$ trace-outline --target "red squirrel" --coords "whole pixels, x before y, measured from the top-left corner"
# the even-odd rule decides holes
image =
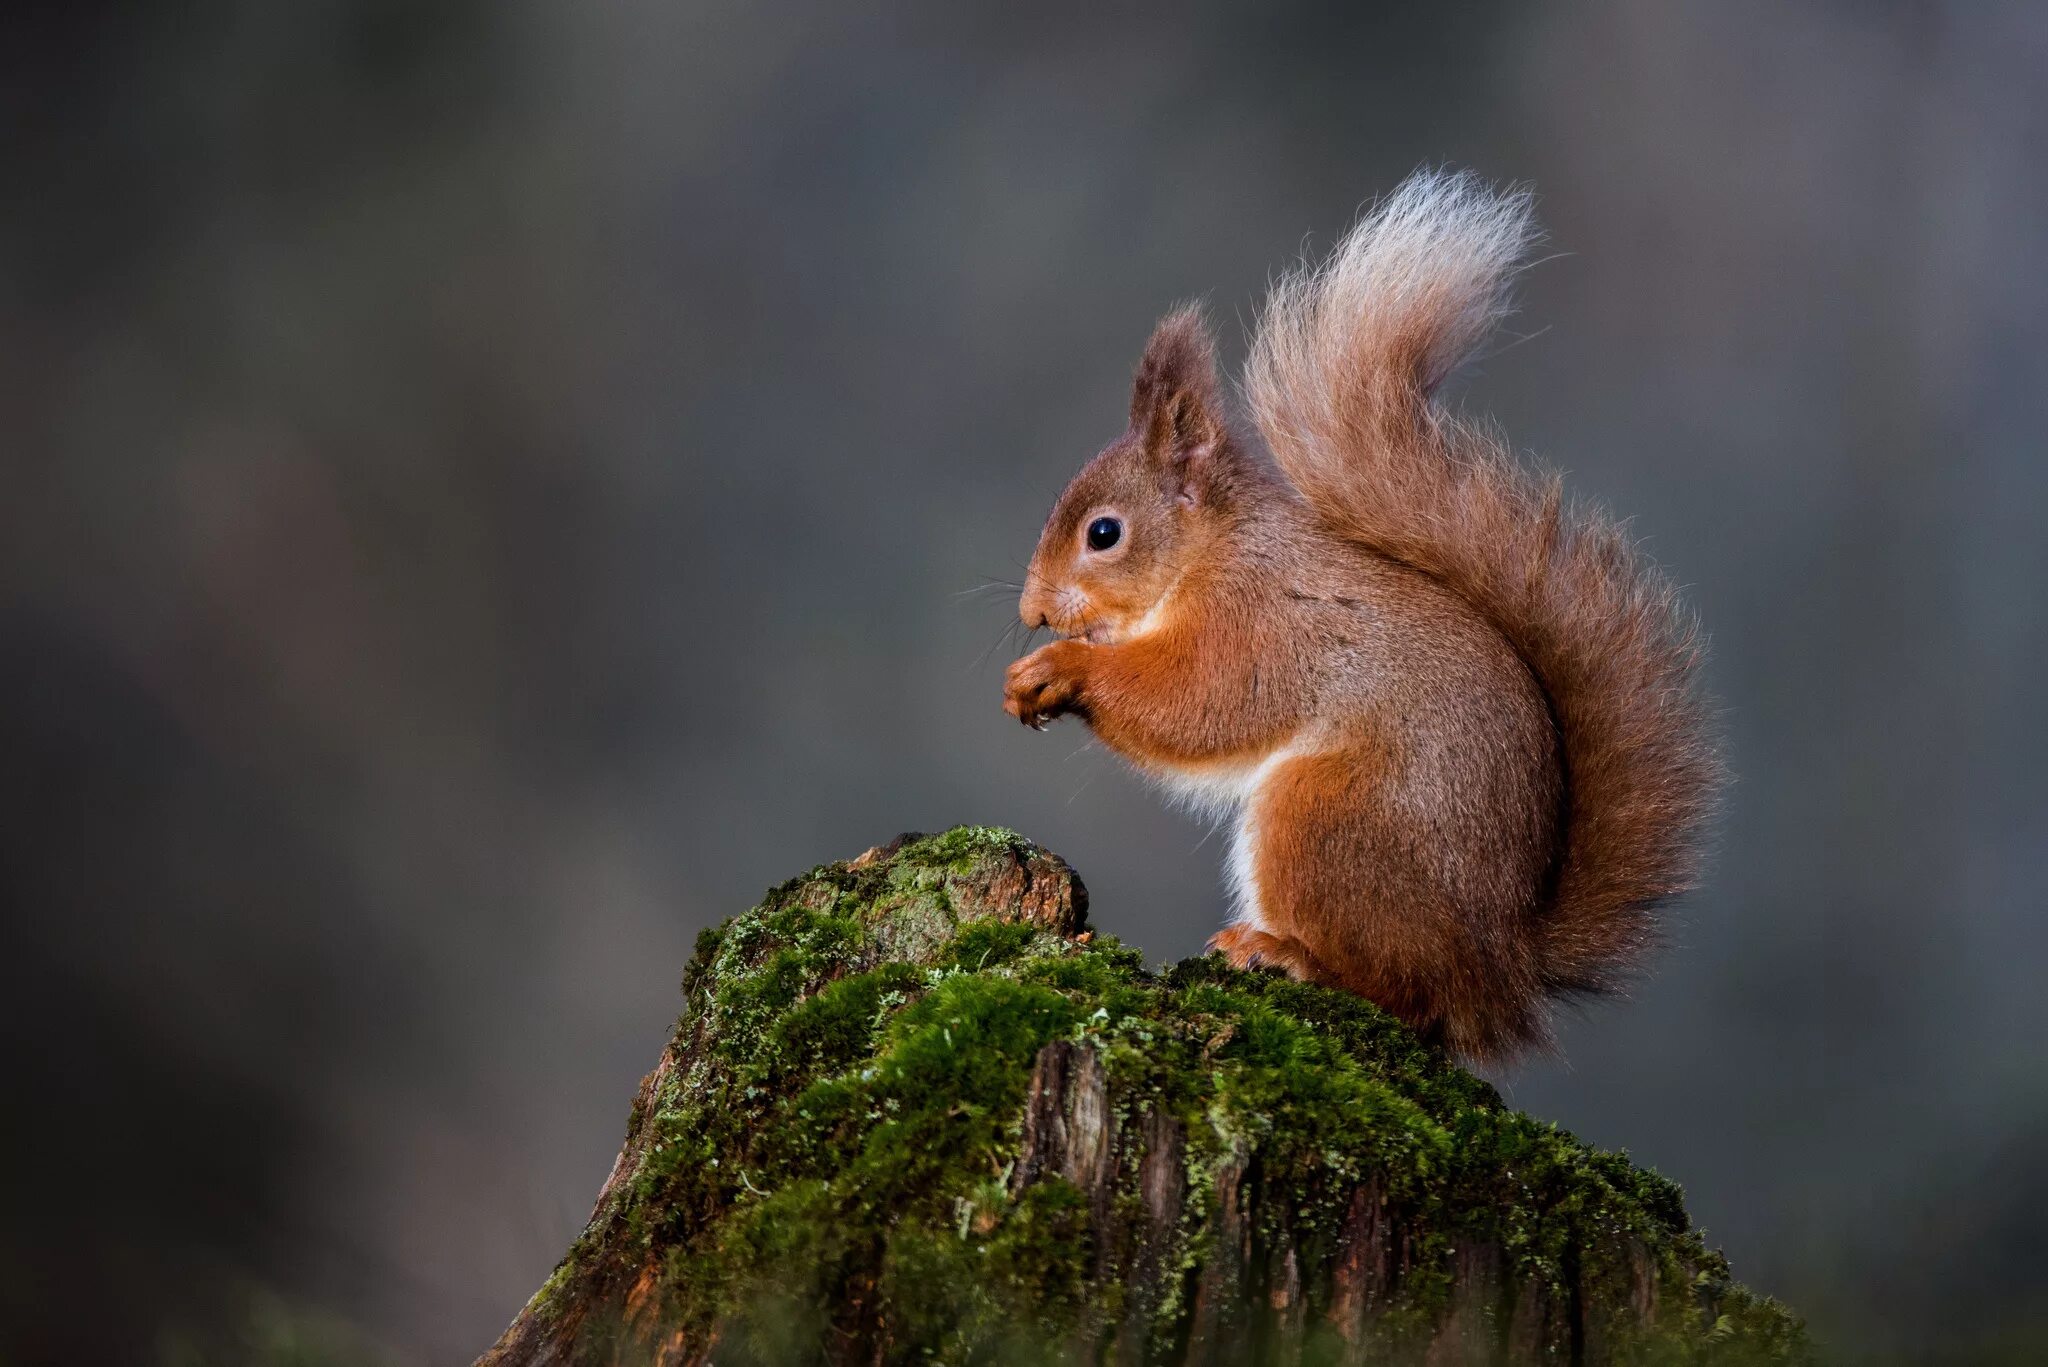
[[[1242,387],[1265,453],[1232,429],[1206,322],[1185,308],[1159,322],[1137,367],[1128,430],[1081,469],[1054,506],[1030,565],[1019,615],[1059,637],[1010,666],[1005,710],[1031,727],[1070,713],[1138,768],[1234,828],[1227,866],[1236,914],[1209,944],[1238,967],[1266,966],[1369,998],[1437,1044],[1472,1060],[1499,1060],[1548,1042],[1548,1001],[1615,988],[1653,940],[1656,907],[1691,886],[1721,771],[1697,680],[1702,637],[1668,583],[1607,516],[1565,502],[1558,479],[1528,472],[1496,435],[1446,412],[1434,395],[1508,310],[1507,287],[1535,236],[1527,191],[1496,192],[1471,173],[1420,172],[1368,214],[1319,267],[1305,267],[1276,285],[1259,319]]]

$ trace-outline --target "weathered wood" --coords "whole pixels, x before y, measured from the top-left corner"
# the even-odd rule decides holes
[[[1502,1106],[1499,1097],[1360,1000],[1198,960],[1154,976],[1129,951],[1086,932],[1086,891],[1062,861],[1004,831],[963,830],[904,839],[794,880],[701,941],[674,1037],[636,1096],[626,1138],[585,1231],[484,1364],[824,1362],[1426,1363],[1792,1362],[1806,1354],[1796,1319],[1738,1286],[1692,1231],[1671,1185]]]

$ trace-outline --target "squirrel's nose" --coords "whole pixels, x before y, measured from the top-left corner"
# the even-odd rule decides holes
[[[1032,585],[1021,594],[1019,604],[1019,617],[1027,627],[1043,627],[1049,625],[1049,607],[1044,590],[1036,585]]]

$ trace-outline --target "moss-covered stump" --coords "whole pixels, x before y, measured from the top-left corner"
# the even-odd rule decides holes
[[[1799,1323],[1780,1306],[1745,1291],[1691,1230],[1675,1186],[1521,1113],[1362,1000],[1201,959],[1149,974],[1136,953],[1085,931],[1086,893],[1065,862],[1005,831],[965,828],[888,846],[799,877],[702,939],[684,980],[686,1006],[670,1043],[634,1101],[626,1141],[584,1233],[483,1363],[773,1362],[1781,1362],[1805,1360]]]

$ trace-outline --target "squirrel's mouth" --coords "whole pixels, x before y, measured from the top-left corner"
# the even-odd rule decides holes
[[[1059,639],[1084,641],[1090,644],[1112,644],[1121,634],[1114,623],[1104,619],[1088,596],[1077,589],[1071,587],[1062,591],[1051,606],[1053,610],[1041,617],[1040,624]]]
[[[1079,640],[1098,645],[1116,644],[1136,639],[1160,628],[1172,613],[1179,583],[1177,579],[1166,591],[1141,611],[1129,605],[1119,604],[1106,614],[1101,612],[1099,604],[1087,603],[1089,610],[1069,611],[1058,621],[1048,620],[1046,624],[1059,638]]]
[[[1091,644],[1101,645],[1114,643],[1121,634],[1110,624],[1096,621],[1081,623],[1048,623],[1049,629],[1057,639],[1082,641]]]
[[[1095,645],[1112,645],[1132,639],[1155,626],[1166,601],[1162,599],[1139,616],[1132,605],[1120,600],[1107,603],[1077,586],[1068,586],[1032,605],[1042,610],[1036,625],[1051,632],[1058,639],[1079,641]]]

